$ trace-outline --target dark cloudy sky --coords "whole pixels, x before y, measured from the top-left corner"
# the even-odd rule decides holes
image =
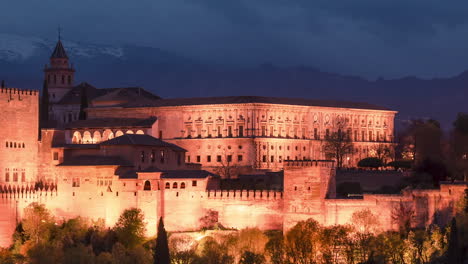
[[[411,75],[426,77],[451,76],[468,69],[468,1],[464,0],[244,0],[79,0],[0,0],[0,32],[53,38],[59,23],[64,29],[64,38],[89,42],[111,44],[132,44],[156,47],[199,59],[223,63],[244,64],[257,64],[267,62],[282,65],[309,65],[325,70],[374,78],[378,76],[389,78]]]

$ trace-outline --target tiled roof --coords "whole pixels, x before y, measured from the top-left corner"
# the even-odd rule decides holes
[[[119,178],[124,179],[137,179],[137,173],[142,172],[161,172],[161,178],[166,179],[203,179],[209,176],[218,177],[220,176],[204,170],[170,170],[164,171],[157,168],[148,168],[140,171],[132,170],[126,171],[119,176]]]
[[[79,156],[73,157],[59,164],[59,166],[96,166],[100,165],[119,166],[131,166],[133,165],[129,163],[117,156],[104,156],[86,155],[82,155],[84,156]]]
[[[186,179],[184,178],[191,179],[201,179],[210,176],[218,177],[217,175],[207,171],[203,170],[172,170],[168,171],[164,171],[161,175],[161,178],[166,179]]]
[[[143,119],[133,118],[103,118],[83,120],[79,120],[66,124],[65,128],[69,129],[78,128],[96,128],[119,127],[150,127],[156,122],[156,118],[154,117],[152,118]]]
[[[51,58],[68,58],[68,57],[63,46],[61,41],[59,40],[56,45],[54,50],[51,56]]]
[[[222,104],[239,104],[254,103],[277,104],[291,105],[312,106],[330,107],[377,110],[384,110],[391,111],[391,109],[367,103],[342,101],[326,100],[322,100],[299,98],[269,97],[255,96],[226,96],[224,97],[207,97],[185,98],[163,99],[155,101],[151,103],[143,103],[136,101],[127,104],[124,106],[129,108],[138,107],[153,107],[174,106],[199,105]]]
[[[58,145],[54,145],[53,148],[57,148],[72,149],[99,149],[99,145],[95,144],[62,144]]]
[[[108,102],[126,103],[136,101],[143,103],[150,103],[155,100],[161,99],[160,97],[153,94],[139,87],[127,87],[129,88],[124,88],[108,89],[108,92],[105,94],[97,97],[92,100],[92,105],[100,105],[104,104]]]
[[[92,100],[94,98],[103,94],[107,92],[109,92],[103,89],[98,89],[91,85],[87,83],[80,83],[80,84],[74,87],[67,93],[64,96],[58,103],[59,104],[75,104],[79,105],[81,101],[81,93],[83,88],[86,89],[86,93],[88,100],[88,102]]]
[[[167,147],[175,151],[181,152],[185,152],[186,150],[174,144],[169,143],[156,138],[149,135],[129,134],[125,134],[103,142],[99,144],[104,146],[117,145],[137,145],[148,146],[163,147]]]
[[[83,88],[85,88],[88,101],[90,104],[94,101],[98,102],[118,100],[125,100],[126,102],[133,101],[139,101],[149,103],[154,100],[160,99],[160,97],[151,93],[147,91],[143,88],[137,87],[111,88],[97,88],[85,82],[72,88],[57,104],[80,104],[81,100],[81,92]]]

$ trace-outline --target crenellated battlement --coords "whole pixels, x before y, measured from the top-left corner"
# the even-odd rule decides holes
[[[0,88],[0,96],[3,95],[26,95],[37,96],[39,95],[39,91],[37,90],[21,89],[17,88]]]
[[[272,190],[210,190],[206,192],[206,197],[209,199],[225,199],[246,200],[276,200],[283,199],[283,192]]]
[[[334,161],[332,160],[288,160],[284,161],[284,168],[291,168],[310,167],[321,167],[334,168],[335,166]]]

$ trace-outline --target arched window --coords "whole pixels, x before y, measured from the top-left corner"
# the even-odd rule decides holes
[[[182,182],[180,185],[180,189],[185,189],[185,182]]]
[[[8,142],[6,142],[6,148],[10,147],[9,146]]]
[[[111,139],[114,137],[113,133],[110,129],[106,129],[103,133],[102,138],[103,141]]]
[[[123,132],[119,130],[119,131],[116,132],[115,137],[118,137],[123,135]]]
[[[73,134],[72,141],[73,144],[80,144],[81,142],[81,135],[79,131],[75,131]]]
[[[173,185],[174,186],[171,188],[176,189],[178,188],[178,186],[177,182],[174,182]]]
[[[14,142],[14,148],[18,147],[17,146],[16,142]]]
[[[141,130],[139,130],[135,133],[141,135],[145,133]]]
[[[25,144],[23,142],[22,144],[22,148],[25,148]]]
[[[133,134],[135,133],[131,130],[129,130],[125,133],[128,134]]]
[[[82,142],[86,144],[91,144],[93,140],[90,132],[89,131],[85,131],[83,135]]]
[[[170,189],[170,183],[167,182],[165,185],[165,189]]]
[[[144,190],[146,191],[150,191],[151,189],[151,185],[150,181],[146,180],[144,186]]]
[[[101,133],[99,131],[95,131],[93,134],[93,143],[99,143],[101,140]]]

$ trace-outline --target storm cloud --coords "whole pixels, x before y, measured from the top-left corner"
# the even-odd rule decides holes
[[[37,0],[0,1],[2,16],[0,23],[0,32],[55,38],[57,25],[63,26],[63,38],[90,42],[122,45],[126,44],[141,45],[161,48],[201,60],[225,64],[254,65],[267,62],[279,65],[309,65],[323,70],[374,78],[379,76],[390,78],[412,75],[423,77],[434,77],[451,76],[468,69],[468,1],[404,0],[383,1],[367,0],[313,0],[239,0],[235,1],[205,0],[170,0],[166,1],[148,0],[83,0],[79,1]]]

